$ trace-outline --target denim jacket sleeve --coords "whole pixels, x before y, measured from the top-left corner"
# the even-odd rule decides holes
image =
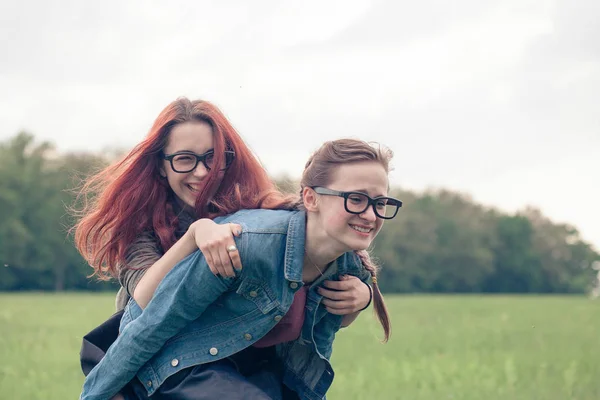
[[[129,382],[144,364],[152,358],[168,340],[175,335],[190,322],[198,318],[208,306],[212,303],[234,283],[237,278],[220,278],[211,273],[200,251],[196,251],[176,265],[165,277],[157,288],[154,296],[140,317],[127,325],[101,361],[86,378],[80,398],[82,400],[108,400]]]

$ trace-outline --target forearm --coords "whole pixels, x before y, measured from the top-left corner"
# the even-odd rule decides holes
[[[191,227],[158,261],[148,268],[137,284],[133,293],[133,297],[138,305],[143,309],[148,305],[161,281],[173,268],[178,263],[198,249],[197,248],[193,236],[190,231]]]

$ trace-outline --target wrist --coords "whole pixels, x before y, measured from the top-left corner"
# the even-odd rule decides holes
[[[215,223],[211,220],[206,218],[202,218],[195,221],[189,226],[187,232],[186,230],[186,234],[189,234],[191,238],[195,240],[198,230],[205,230],[210,224],[214,224]]]
[[[373,297],[373,290],[371,286],[368,283],[360,281],[366,285],[369,290],[369,299],[367,304],[361,309],[358,311],[362,311],[369,307],[372,301]]]

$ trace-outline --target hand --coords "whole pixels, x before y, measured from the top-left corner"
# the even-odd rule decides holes
[[[197,246],[203,254],[211,271],[215,275],[220,275],[224,277],[231,277],[235,276],[234,268],[238,270],[242,269],[241,259],[238,250],[232,251],[227,251],[230,246],[235,246],[234,236],[239,236],[242,229],[240,225],[231,223],[220,225],[208,219],[201,219],[196,221],[189,227]]]
[[[354,313],[361,310],[368,305],[371,296],[371,292],[365,283],[355,276],[341,275],[339,281],[326,280],[323,284],[327,288],[319,287],[318,292],[324,297],[322,302],[325,306],[327,311],[333,314],[340,315],[345,315]]]

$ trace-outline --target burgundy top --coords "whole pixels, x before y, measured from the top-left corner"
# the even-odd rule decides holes
[[[295,294],[292,303],[288,311],[279,322],[263,337],[252,346],[261,348],[275,345],[281,343],[292,341],[299,338],[305,317],[305,308],[308,285],[303,285]]]

